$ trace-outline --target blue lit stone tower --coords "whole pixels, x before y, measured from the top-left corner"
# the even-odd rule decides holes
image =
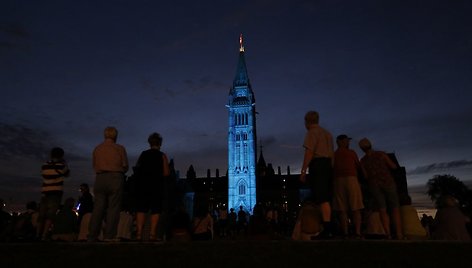
[[[249,80],[245,61],[243,41],[241,34],[240,39],[240,47],[239,60],[235,77],[229,93],[227,106],[229,111],[228,148],[228,208],[234,208],[236,212],[239,211],[239,207],[243,206],[246,211],[252,212],[252,209],[256,203],[256,150],[257,146],[256,129],[256,125],[255,98]]]

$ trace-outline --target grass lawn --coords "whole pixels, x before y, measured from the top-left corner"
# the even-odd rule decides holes
[[[237,267],[442,267],[446,268],[459,267],[472,267],[472,243],[424,241],[419,242],[405,241],[354,241],[346,240],[306,242],[300,242],[284,240],[274,241],[261,241],[239,240],[237,241],[222,241],[175,243],[52,243],[8,243],[0,244],[0,267],[4,268],[23,267],[57,267],[66,268],[79,267],[83,268],[94,267],[126,267],[130,268],[153,267],[220,267],[224,268]]]

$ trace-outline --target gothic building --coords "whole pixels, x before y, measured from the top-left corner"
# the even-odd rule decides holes
[[[203,204],[212,209],[225,205],[228,210],[232,208],[237,211],[241,205],[245,210],[251,213],[256,203],[268,206],[275,206],[289,215],[295,215],[304,200],[309,196],[310,192],[306,185],[299,182],[299,174],[290,174],[289,166],[283,175],[279,166],[276,172],[270,163],[266,163],[261,149],[259,159],[256,164],[257,149],[255,97],[250,82],[246,65],[242,35],[240,39],[239,58],[235,77],[229,92],[227,105],[228,111],[228,169],[226,175],[221,176],[218,169],[213,177],[209,169],[206,177],[197,178],[192,165],[186,173],[186,179],[179,180],[177,174],[177,199],[188,205],[188,211],[192,212],[193,208]],[[401,202],[408,199],[408,193],[405,168],[401,167],[394,173],[397,183]],[[394,154],[388,155],[398,164]]]
[[[255,98],[249,79],[245,61],[243,41],[241,34],[240,39],[239,60],[234,81],[229,93],[227,107],[228,113],[228,207],[237,209],[241,206],[247,211],[251,211],[256,203],[256,147],[257,149]]]

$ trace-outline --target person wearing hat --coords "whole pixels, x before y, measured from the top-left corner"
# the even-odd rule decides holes
[[[333,183],[334,187],[333,210],[337,211],[339,217],[339,221],[342,233],[347,238],[349,234],[348,221],[348,211],[351,211],[352,221],[354,224],[354,237],[359,238],[361,237],[361,211],[364,207],[361,189],[357,176],[357,172],[361,169],[358,157],[355,151],[349,149],[349,145],[351,138],[344,134],[337,136],[336,141],[338,147],[334,154],[334,179]]]
[[[303,146],[305,150],[304,155],[300,178],[301,183],[307,183],[311,189],[312,199],[315,205],[319,205],[321,211],[323,224],[323,229],[317,238],[326,239],[333,238],[331,219],[331,206],[333,186],[332,182],[333,178],[332,174],[333,172],[332,168],[334,151],[333,146],[333,139],[331,133],[319,125],[319,114],[315,111],[308,111],[304,117],[305,123],[305,127],[307,130],[304,141]],[[307,169],[309,172],[309,176],[307,176]]]
[[[360,161],[362,167],[366,178],[369,192],[373,198],[375,207],[379,210],[380,217],[384,230],[389,238],[391,235],[390,224],[390,220],[392,220],[396,232],[395,234],[397,239],[403,239],[403,235],[401,221],[399,206],[399,200],[395,181],[391,171],[397,169],[397,165],[391,160],[385,152],[381,151],[373,151],[371,142],[366,138],[364,138],[359,141],[359,146],[365,154]],[[387,209],[391,212],[389,216]]]

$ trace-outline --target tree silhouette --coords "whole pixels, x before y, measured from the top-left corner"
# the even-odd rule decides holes
[[[446,175],[436,175],[431,179],[427,183],[427,193],[438,208],[441,204],[442,197],[449,195],[457,199],[462,210],[468,215],[472,215],[472,192],[464,183],[454,176],[444,174]]]

